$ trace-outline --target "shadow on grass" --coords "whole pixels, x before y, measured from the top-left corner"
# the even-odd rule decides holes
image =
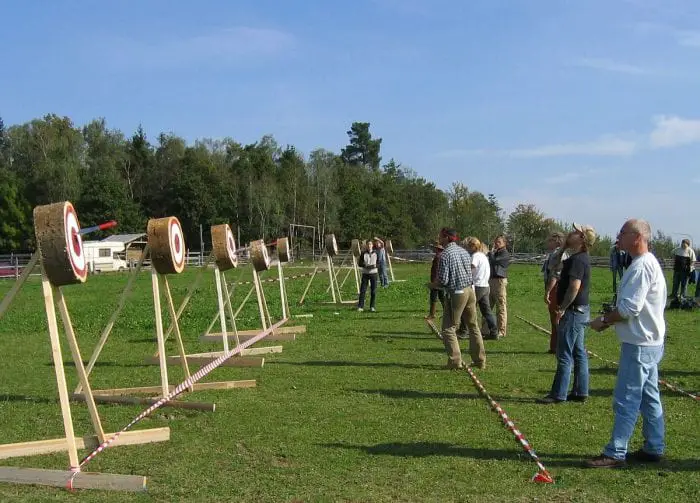
[[[382,455],[404,457],[418,457],[441,456],[461,457],[484,460],[516,460],[531,462],[531,458],[521,450],[515,448],[511,450],[475,448],[445,443],[431,442],[397,443],[366,445],[339,443],[317,444],[322,447],[340,449],[350,449],[362,451],[370,455]],[[700,460],[694,459],[668,459],[660,464],[647,464],[630,462],[626,468],[616,469],[655,472],[660,476],[664,476],[664,472],[673,472],[698,471],[700,467]],[[578,454],[564,453],[544,453],[538,450],[538,456],[546,467],[567,467],[584,469],[582,465],[583,461],[598,454],[593,452],[590,456],[582,457]]]
[[[671,377],[673,376],[678,377],[695,376],[700,375],[700,371],[680,370],[663,370],[660,376],[662,380],[665,377]]]
[[[149,367],[153,365],[143,363],[139,364],[129,364],[114,362],[95,362],[94,367],[131,367],[129,368],[138,367]],[[72,361],[64,361],[64,367],[75,367],[75,363]],[[51,362],[48,362],[43,365],[53,367],[55,363]],[[83,362],[86,367],[88,362]]]
[[[303,366],[336,367],[358,367],[381,368],[388,368],[392,367],[410,369],[439,370],[445,367],[441,365],[426,365],[410,364],[386,362],[364,362],[342,361],[306,361],[298,362],[278,360],[274,360],[274,364]]]
[[[0,397],[0,402],[13,402],[36,403],[51,404],[58,403],[58,399],[51,399],[43,397],[28,396],[24,395],[8,394],[2,394]]]
[[[487,357],[491,354],[506,354],[513,355],[517,354],[532,355],[541,355],[548,354],[545,352],[524,351],[492,350],[487,349],[486,352]],[[446,349],[442,346],[431,348],[405,348],[401,350],[406,351],[429,352],[432,353],[444,353]],[[440,341],[434,336],[430,338]]]
[[[388,389],[347,389],[346,391],[357,393],[381,395],[389,398],[416,399],[480,399],[481,397],[476,393],[453,393],[429,392],[414,390]]]

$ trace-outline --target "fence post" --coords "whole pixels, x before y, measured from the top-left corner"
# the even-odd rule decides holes
[[[17,256],[14,256],[15,268],[15,279],[17,280],[19,277],[19,260]]]

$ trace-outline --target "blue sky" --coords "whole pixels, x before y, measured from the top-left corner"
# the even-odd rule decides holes
[[[604,234],[614,234],[627,217],[641,217],[678,239],[687,233],[700,242],[696,197],[700,190],[700,4],[695,0],[357,0],[353,2],[256,0],[181,2],[123,0],[119,2],[29,1],[3,3],[0,30],[0,114],[7,124],[21,123],[51,112],[70,116],[78,125],[103,116],[110,126],[131,134],[141,122],[152,140],[160,131],[170,131],[189,139],[229,136],[245,144],[272,133],[280,144],[293,144],[306,154],[318,146],[337,151],[348,142],[346,132],[353,121],[370,121],[372,134],[382,138],[383,161],[393,158],[445,190],[458,180],[474,190],[495,194],[508,211],[520,202],[532,202],[551,217],[591,224]]]

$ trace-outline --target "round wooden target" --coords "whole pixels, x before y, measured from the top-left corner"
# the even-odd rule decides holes
[[[360,241],[357,239],[353,239],[351,242],[351,249],[352,255],[356,258],[360,256],[361,252],[361,248]]]
[[[393,247],[391,240],[386,240],[385,245],[386,252],[393,255],[394,252]]]
[[[283,263],[290,262],[292,257],[292,253],[289,238],[285,237],[281,237],[283,238],[278,238],[277,243],[278,259]]]
[[[264,242],[261,238],[261,240],[256,240],[251,242],[251,259],[254,267],[257,272],[261,272],[269,269],[271,261],[266,247]]]
[[[338,248],[335,236],[334,234],[328,234],[325,238],[325,246],[327,254],[332,257],[338,255]]]
[[[149,246],[152,265],[159,274],[179,274],[184,270],[185,260],[185,247],[184,236],[180,222],[177,218],[173,216],[155,219],[149,219],[147,227],[148,244]]]
[[[228,224],[213,225],[211,229],[213,252],[217,267],[222,271],[237,267],[237,257],[235,240],[231,229]]]
[[[87,262],[80,233],[80,226],[76,211],[70,202],[66,201],[57,203],[35,207],[33,212],[34,218],[35,235],[42,258],[42,266],[50,282],[55,286],[60,286],[85,282],[87,277]]]

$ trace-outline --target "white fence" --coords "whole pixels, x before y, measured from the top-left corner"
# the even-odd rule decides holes
[[[31,253],[0,254],[0,279],[16,279],[21,274],[31,257]],[[395,263],[410,262],[428,263],[432,261],[434,254],[431,249],[407,249],[401,250],[397,249],[391,258]],[[511,255],[512,262],[522,264],[542,264],[545,254],[516,253]],[[186,266],[201,266],[209,255],[209,252],[188,252],[186,256]],[[609,257],[591,256],[591,264],[595,267],[609,267]],[[348,250],[341,251],[334,259],[334,263],[350,262],[347,259]],[[660,263],[664,269],[671,269],[673,265],[673,259],[661,259]],[[296,260],[313,261],[314,257],[310,256],[296,257]],[[240,256],[238,261],[242,264],[247,264],[248,258]],[[150,260],[144,260],[143,268],[150,269]],[[129,270],[136,266],[137,261],[131,260],[129,264]],[[37,268],[31,275],[41,274]],[[700,269],[700,260],[694,265]]]

